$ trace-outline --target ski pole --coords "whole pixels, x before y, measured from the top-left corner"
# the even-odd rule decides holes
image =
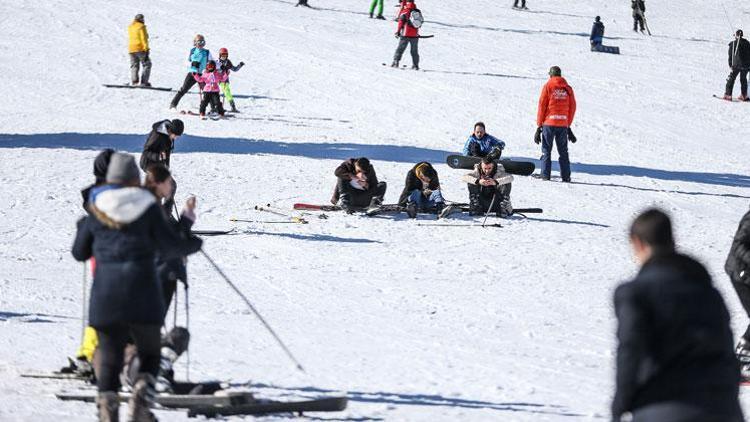
[[[497,189],[496,189],[492,199],[489,207],[486,213],[483,221],[481,226],[484,227],[485,227],[486,223],[488,217],[490,212],[491,212],[496,199],[497,191]]]
[[[81,330],[81,338],[83,339],[85,335],[86,323],[87,306],[86,305],[87,281],[87,269],[86,262],[83,263],[82,294],[82,307]]]
[[[188,286],[187,281],[182,284],[184,284],[185,300],[186,328],[189,334],[190,332],[190,322]],[[190,361],[191,363],[190,354],[190,347],[188,347],[186,351],[186,379],[189,383],[190,379]]]
[[[209,256],[202,248],[201,253],[224,280],[246,304],[249,308],[258,318],[275,339],[277,342],[287,355],[301,372],[306,373],[306,372],[302,366],[272,328],[247,298],[237,287],[224,273],[220,268]]]

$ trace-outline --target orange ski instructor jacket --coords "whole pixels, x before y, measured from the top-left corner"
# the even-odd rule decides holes
[[[552,76],[543,87],[539,100],[537,118],[537,126],[541,126],[570,127],[573,121],[576,109],[576,102],[573,90],[564,78],[559,76]]]

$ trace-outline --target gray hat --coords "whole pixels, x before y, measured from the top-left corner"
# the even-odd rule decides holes
[[[136,21],[143,23],[144,21],[144,15],[142,14],[137,14],[134,19]]]
[[[554,76],[561,76],[561,71],[560,67],[556,66],[552,66],[549,70],[549,76],[553,77]]]
[[[133,156],[129,154],[116,152],[117,153],[112,154],[106,175],[106,183],[116,183],[120,184],[135,181],[140,182],[140,173]]]

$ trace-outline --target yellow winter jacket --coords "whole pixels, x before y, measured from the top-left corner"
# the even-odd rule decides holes
[[[133,21],[128,28],[129,42],[129,53],[142,52],[149,51],[148,39],[148,35],[145,24],[141,22],[137,21]]]

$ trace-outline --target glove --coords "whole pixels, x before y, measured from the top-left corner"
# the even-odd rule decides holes
[[[567,135],[568,133],[568,138],[571,143],[576,143],[577,139],[571,129],[572,128],[568,128]]]
[[[241,67],[245,65],[245,63],[241,61],[239,64],[240,68]]]
[[[534,136],[534,141],[536,144],[540,144],[541,142],[541,138],[542,128],[541,126],[537,128],[537,129]]]
[[[191,62],[191,67],[198,68],[200,67],[200,62],[196,61],[192,61],[194,62]]]
[[[397,32],[394,34],[396,38],[400,38],[400,34],[401,33]]]

